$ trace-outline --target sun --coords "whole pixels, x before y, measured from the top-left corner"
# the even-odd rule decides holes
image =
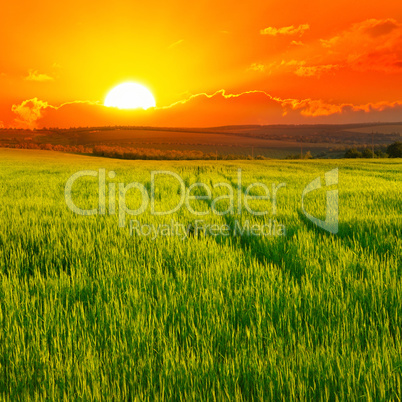
[[[142,85],[136,83],[128,82],[127,83],[123,83],[113,88],[107,95],[104,102],[104,106],[109,107],[115,107],[119,109],[137,109],[141,108],[145,110],[157,106],[153,95],[147,88]]]

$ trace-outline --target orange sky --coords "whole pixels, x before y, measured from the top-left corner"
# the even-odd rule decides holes
[[[61,3],[47,0],[39,2],[18,1],[2,3],[0,17],[1,52],[0,57],[0,127],[78,126],[114,124],[181,126],[210,126],[226,124],[317,123],[335,123],[369,121],[402,121],[402,8],[400,0],[368,1],[356,4],[350,1],[316,1],[302,2],[293,0],[236,2],[230,1],[120,1],[72,1]],[[118,111],[105,108],[102,104],[108,91],[116,85],[126,81],[142,83],[152,91],[156,99],[158,109],[145,111]]]

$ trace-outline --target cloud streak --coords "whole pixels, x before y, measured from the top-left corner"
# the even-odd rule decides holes
[[[260,30],[260,34],[263,35],[273,36],[284,35],[298,35],[302,36],[306,31],[310,29],[310,28],[309,24],[305,23],[307,24],[302,24],[297,27],[293,25],[285,27],[278,28],[272,27],[268,27],[264,29]]]
[[[328,65],[306,66],[303,65],[298,67],[295,71],[295,74],[301,77],[314,77],[312,76],[320,77],[322,74],[337,70],[340,68],[340,65],[329,64]]]
[[[169,50],[173,48],[178,46],[184,42],[184,40],[182,39],[179,40],[169,45],[167,48]]]
[[[258,63],[252,63],[248,69],[248,70],[260,72],[264,72],[266,70],[266,66],[264,64]]]
[[[39,73],[37,70],[29,70],[28,75],[24,79],[28,81],[44,82],[49,81],[53,81],[54,79],[54,78],[46,74]]]

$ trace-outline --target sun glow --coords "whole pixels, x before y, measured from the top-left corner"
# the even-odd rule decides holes
[[[119,85],[114,88],[108,93],[104,102],[104,106],[109,107],[115,107],[121,109],[137,109],[141,108],[145,110],[152,107],[156,106],[155,100],[151,92],[145,87],[139,84],[135,83],[124,83]]]

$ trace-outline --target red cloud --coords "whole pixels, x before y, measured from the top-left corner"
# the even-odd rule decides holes
[[[382,20],[370,19],[359,23],[353,24],[350,29],[344,31],[329,39],[322,39],[321,43],[324,48],[328,50],[328,54],[331,59],[337,58],[339,66],[348,67],[355,70],[364,71],[370,70],[390,72],[401,70],[402,66],[402,25],[393,19],[386,19]]]
[[[312,43],[304,46],[305,53],[304,60],[298,62],[297,67],[293,68],[293,72],[300,77],[319,77],[326,73],[333,73],[337,70],[347,69],[358,71],[377,71],[389,73],[402,72],[402,25],[393,19],[385,19],[381,20],[373,19],[369,19],[352,25],[349,29],[345,30],[330,38],[326,39],[321,39],[317,42]],[[314,64],[309,64],[305,61],[309,59],[314,60]],[[281,67],[290,65],[282,62]]]

